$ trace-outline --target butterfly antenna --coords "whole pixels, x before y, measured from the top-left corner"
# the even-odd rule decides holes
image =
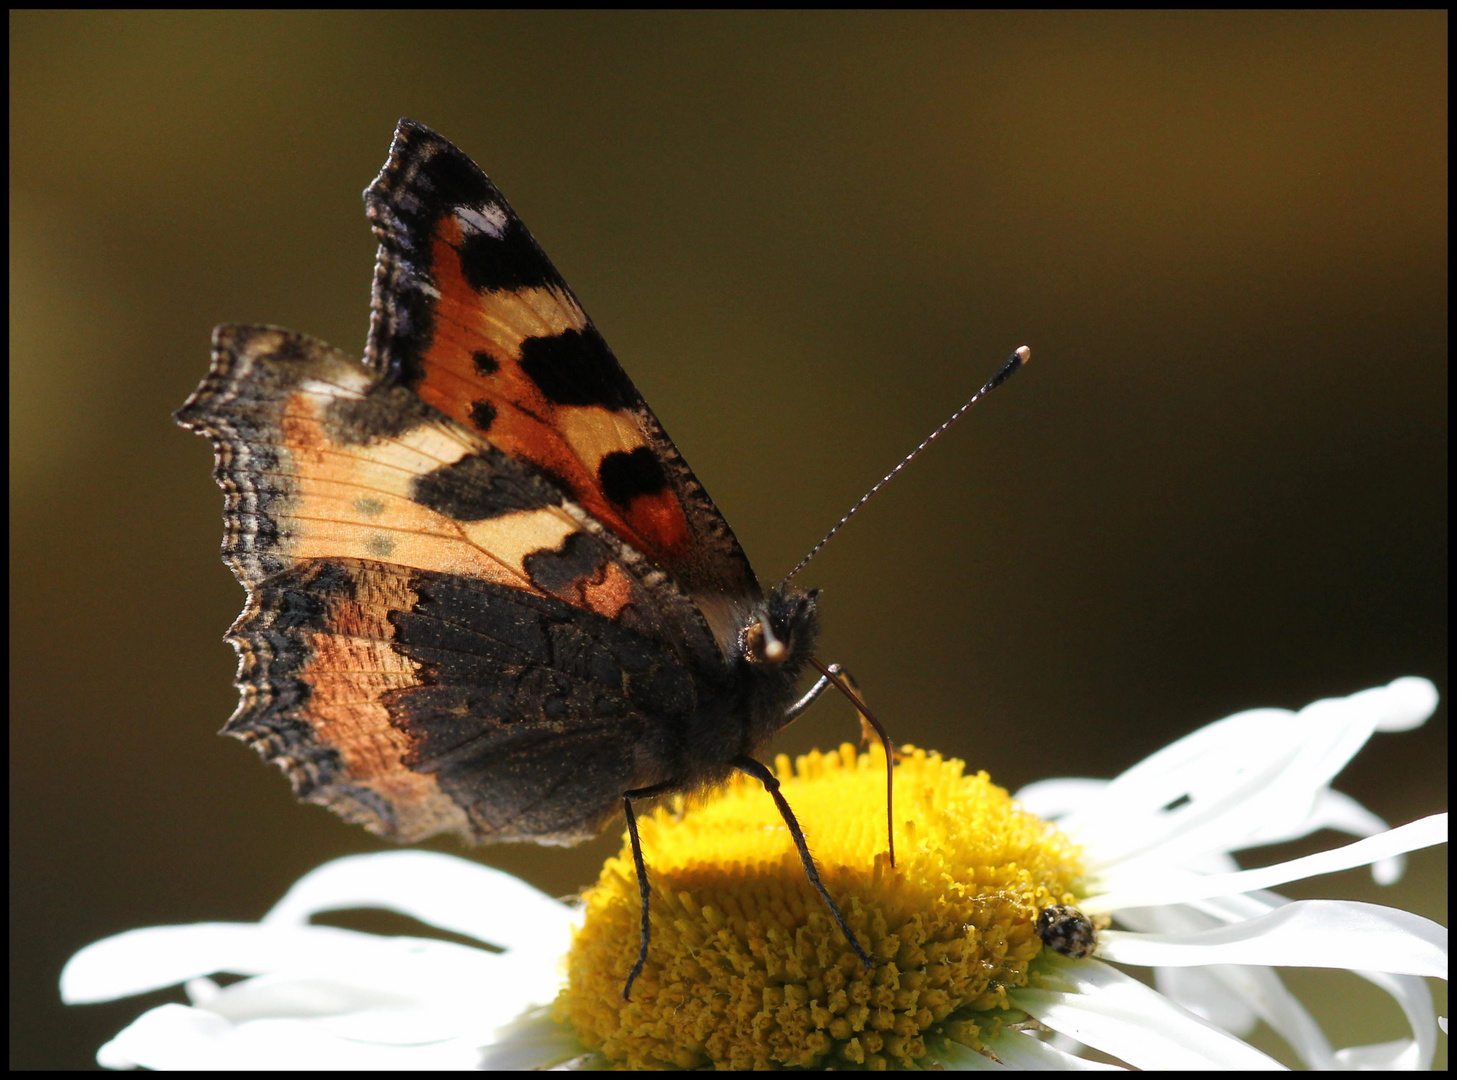
[[[906,456],[864,495],[860,498],[840,520],[784,578],[782,584],[792,579],[867,502],[916,457],[958,420],[980,400],[1007,380],[1030,360],[1030,349],[1023,345],[1012,353],[993,377],[984,385],[962,406]]]

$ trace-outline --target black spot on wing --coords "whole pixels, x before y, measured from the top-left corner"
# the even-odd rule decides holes
[[[472,353],[472,361],[475,371],[482,376],[488,376],[496,373],[499,369],[499,362],[487,351],[478,350]]]
[[[360,397],[339,396],[329,401],[324,412],[324,426],[330,438],[338,445],[364,446],[382,439],[396,438],[428,419],[423,406],[414,394],[400,387],[378,384]]]
[[[520,367],[550,401],[560,405],[591,406],[619,409],[636,404],[639,399],[636,389],[596,329],[590,326],[585,331],[569,330],[552,336],[527,338],[520,345]]]
[[[484,433],[489,431],[497,416],[497,408],[491,401],[483,399],[473,401],[470,407],[470,417],[473,424],[479,432]]]
[[[466,209],[497,225],[486,230],[462,217],[465,236],[458,250],[465,278],[472,287],[481,291],[547,286],[565,287],[563,280],[496,187],[469,157],[432,131],[430,147],[413,179],[429,196],[421,201],[417,226],[422,226],[421,236],[429,236],[434,225],[447,214]]]
[[[454,463],[436,469],[412,480],[411,497],[421,505],[458,521],[478,521],[556,504],[538,481],[504,470],[485,452],[466,456]]]
[[[544,591],[570,601],[581,582],[601,578],[601,567],[609,560],[610,554],[599,540],[587,534],[578,532],[569,535],[558,549],[538,551],[526,557],[522,564],[531,581]]]
[[[343,566],[327,561],[311,564],[309,569],[281,576],[277,585],[267,589],[268,603],[258,605],[267,615],[266,624],[272,631],[326,630],[331,604],[337,600],[353,600],[356,592],[355,580]],[[307,650],[288,650],[290,664],[307,658]]]
[[[422,128],[415,129],[429,138],[416,137],[425,147],[413,179],[418,186],[429,192],[432,198],[422,204],[419,211],[422,217],[437,217],[444,211],[456,206],[480,207],[498,202],[504,203],[499,192],[477,165],[455,146],[437,134]]]
[[[615,451],[604,456],[599,466],[599,477],[604,493],[616,504],[627,507],[636,496],[658,493],[666,489],[668,482],[660,460],[648,447],[640,447],[630,452]]]
[[[553,287],[566,291],[564,281],[534,239],[498,193],[496,202],[484,208],[484,212],[494,217],[504,216],[505,220],[498,232],[468,229],[458,250],[462,270],[469,285],[478,291],[496,291],[526,288]]]

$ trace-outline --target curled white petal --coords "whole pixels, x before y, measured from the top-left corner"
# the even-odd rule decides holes
[[[69,1003],[104,1001],[175,985],[193,977],[223,972],[240,975],[286,974],[301,979],[317,974],[354,987],[360,994],[394,998],[413,996],[420,987],[465,984],[490,975],[499,959],[495,954],[442,940],[398,937],[388,938],[332,927],[265,927],[254,924],[196,924],[189,926],[147,928],[126,932],[87,946],[73,957],[62,972],[62,996]]]
[[[504,871],[434,852],[403,850],[345,857],[328,862],[300,878],[262,920],[265,925],[304,924],[316,913],[345,909],[377,908],[399,912],[428,924],[504,948],[564,949],[569,940],[574,913],[570,908]]]
[[[1251,1034],[1260,1020],[1269,1025],[1292,1049],[1304,1064],[1315,1069],[1330,1069],[1334,1062],[1333,1050],[1318,1023],[1271,969],[1246,965],[1212,965],[1207,967],[1180,967],[1160,968],[1155,971],[1155,984],[1159,991],[1184,1007],[1231,1033],[1243,1036]]]
[[[1330,782],[1376,730],[1403,729],[1423,723],[1436,705],[1436,689],[1425,679],[1402,678],[1388,685],[1341,698],[1320,700],[1295,713],[1280,709],[1254,709],[1211,723],[1155,753],[1097,791],[1076,792],[1085,798],[1078,806],[1068,780],[1061,789],[1044,783],[1022,793],[1023,800],[1039,809],[1062,796],[1061,828],[1083,845],[1092,872],[1145,857],[1179,861],[1197,857],[1202,852],[1231,851],[1280,838],[1300,836],[1319,825],[1317,807]]]
[[[1336,1052],[1338,1062],[1347,1057],[1360,1057],[1370,1061],[1384,1055],[1388,1063],[1380,1067],[1410,1069],[1429,1069],[1435,1056],[1437,1033],[1431,990],[1424,978],[1407,975],[1397,975],[1376,971],[1356,971],[1355,974],[1388,993],[1400,1005],[1416,1038],[1387,1043],[1352,1047]]]
[[[1193,1014],[1138,981],[1093,959],[1072,963],[1048,961],[1055,969],[1060,988],[1023,988],[1009,993],[1009,1000],[1049,1027],[1141,1069],[1278,1068],[1280,1064],[1241,1040]]]
[[[1105,931],[1099,935],[1099,957],[1129,964],[1166,967],[1236,964],[1372,970],[1447,978],[1447,929],[1431,921],[1400,909],[1350,901],[1310,900],[1293,902],[1254,919],[1188,934],[1154,934]]]
[[[1107,891],[1079,901],[1079,908],[1088,914],[1099,914],[1123,908],[1176,903],[1267,888],[1313,876],[1368,865],[1376,861],[1445,842],[1449,831],[1446,813],[1424,818],[1351,844],[1262,868],[1223,874],[1187,874],[1153,860],[1121,866],[1105,874],[1100,883]]]
[[[1396,679],[1387,686],[1361,693],[1380,695],[1377,711],[1377,729],[1384,732],[1404,732],[1420,727],[1436,710],[1440,696],[1434,684],[1426,678],[1409,676]]]
[[[166,1004],[145,1013],[99,1050],[97,1062],[107,1068],[143,1067],[155,1070],[330,1070],[466,1069],[475,1067],[480,1055],[477,1048],[459,1040],[428,1046],[396,1047],[335,1037],[308,1021],[280,1019],[235,1025],[206,1010]]]

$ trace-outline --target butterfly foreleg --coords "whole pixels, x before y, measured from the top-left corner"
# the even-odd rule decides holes
[[[852,695],[850,699],[856,707],[860,717],[861,733],[859,747],[862,752],[867,749],[872,740],[880,741],[880,737],[863,707],[863,698],[857,681],[849,671],[839,663],[833,663],[822,669],[827,673],[820,676],[807,692],[784,713],[784,724],[789,723],[800,715],[837,681],[844,684],[836,689],[848,688]]]
[[[738,755],[731,763],[735,768],[760,781],[774,800],[798,851],[808,879],[828,908],[852,949],[867,969],[873,969],[875,965],[858,940],[823,884],[801,828],[787,801],[780,790],[780,782],[768,768],[753,758]]]
[[[639,953],[624,986],[622,996],[624,1001],[629,1000],[631,987],[645,965],[650,941],[650,889],[637,826],[636,817],[632,804],[634,799],[647,799],[675,790],[678,786],[677,781],[670,781],[625,792],[623,796],[623,805],[633,856],[640,897],[641,920]]]
[[[787,709],[784,715],[784,725],[795,719],[814,703],[831,684],[830,675],[822,675],[801,698]],[[845,672],[840,664],[831,664],[826,670],[831,674],[837,675]]]

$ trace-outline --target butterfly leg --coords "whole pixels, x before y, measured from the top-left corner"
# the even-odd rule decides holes
[[[854,677],[838,663],[827,667],[813,656],[808,660],[822,675],[810,693],[824,692],[820,684],[833,685],[851,701],[858,713],[861,727],[861,751],[869,745],[872,734],[880,741],[885,754],[887,773],[886,811],[889,863],[895,868],[893,793],[895,755],[890,738],[884,727],[865,704]],[[805,702],[813,699],[806,695]]]
[[[861,728],[860,751],[865,751],[873,739],[879,741],[880,737],[863,707],[863,698],[857,679],[840,663],[833,663],[824,668],[825,672],[802,698],[787,710],[785,723],[795,719],[827,689],[836,682],[844,683],[844,687],[837,687],[843,691],[846,686],[852,694],[851,701],[857,707]],[[839,677],[832,682],[832,676]]]
[[[633,856],[640,897],[641,916],[639,953],[635,963],[625,983],[622,995],[624,1001],[629,1000],[631,987],[644,967],[648,952],[650,937],[649,899],[650,891],[646,868],[642,853],[635,813],[632,804],[632,800],[650,798],[675,790],[678,786],[676,781],[669,781],[659,784],[626,792],[623,796],[623,804]]]
[[[809,881],[827,906],[852,949],[867,969],[875,968],[875,964],[861,946],[823,884],[801,828],[787,801],[780,791],[780,782],[765,765],[745,755],[733,758],[732,766],[760,781],[772,797],[794,841]]]
[[[828,675],[822,675],[802,697],[787,709],[784,715],[784,724],[794,720],[816,701],[832,683]],[[845,671],[838,663],[829,665],[828,672],[837,675],[841,674]]]
[[[802,713],[832,684],[828,675],[822,675],[804,696],[787,710],[784,715],[784,724],[788,723],[796,718]],[[830,664],[827,670],[830,674],[840,674],[845,671],[840,664]]]

